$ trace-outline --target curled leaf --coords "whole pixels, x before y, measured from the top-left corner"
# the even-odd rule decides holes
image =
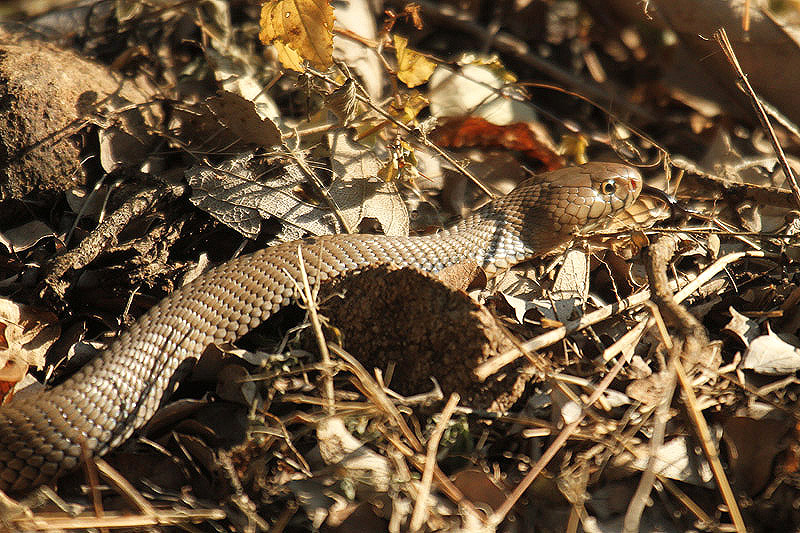
[[[427,82],[437,65],[421,54],[406,47],[409,41],[401,36],[393,35],[398,67],[397,77],[410,88],[412,88]]]

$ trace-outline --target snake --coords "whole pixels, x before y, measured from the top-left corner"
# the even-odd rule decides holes
[[[301,259],[311,286],[373,266],[385,264],[415,268],[434,273],[458,263],[473,261],[490,273],[545,254],[573,240],[575,236],[602,227],[636,200],[644,187],[639,171],[624,164],[596,162],[547,172],[525,180],[508,194],[494,199],[453,226],[429,235],[408,237],[360,234],[348,234],[312,237],[266,248],[231,260],[213,268],[170,294],[140,317],[101,354],[58,385],[0,408],[0,489],[8,494],[24,494],[79,466],[86,449],[97,457],[122,444],[147,422],[176,387],[186,365],[196,360],[211,343],[231,343],[300,296]]]

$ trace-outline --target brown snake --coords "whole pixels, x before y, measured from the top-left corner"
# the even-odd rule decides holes
[[[434,272],[466,260],[474,260],[491,271],[543,254],[570,240],[575,233],[602,226],[621,210],[631,205],[643,188],[638,171],[620,164],[595,163],[549,172],[524,182],[506,196],[497,198],[456,225],[433,235],[417,237],[395,237],[364,235],[341,235],[312,238],[271,247],[224,263],[171,294],[147,312],[98,357],[59,386],[0,409],[0,491],[22,493],[50,481],[79,465],[82,444],[98,456],[119,445],[148,420],[175,386],[175,370],[188,358],[196,359],[210,343],[233,342],[286,305],[297,295],[299,272],[298,244],[302,245],[304,264],[312,284],[371,265],[390,263]]]

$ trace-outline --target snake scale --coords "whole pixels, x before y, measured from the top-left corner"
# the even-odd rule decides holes
[[[0,490],[17,495],[51,481],[80,464],[82,444],[98,456],[121,444],[148,420],[176,385],[176,370],[186,359],[196,359],[210,343],[232,342],[272,315],[296,296],[299,273],[298,243],[312,284],[369,266],[388,263],[434,272],[466,260],[474,260],[491,272],[543,254],[570,240],[576,234],[601,226],[636,199],[643,188],[638,171],[620,164],[594,163],[553,171],[525,181],[507,195],[496,199],[452,227],[429,236],[397,237],[366,235],[323,236],[274,246],[221,264],[162,300],[119,337],[102,354],[57,387],[0,408]]]

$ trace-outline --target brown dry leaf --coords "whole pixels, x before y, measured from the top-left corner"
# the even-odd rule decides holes
[[[452,289],[467,291],[473,288],[479,287],[484,288],[487,282],[487,277],[485,272],[474,259],[469,259],[446,267],[438,272],[435,276],[443,283]]]
[[[329,135],[332,168],[335,178],[330,188],[330,193],[348,227],[356,229],[363,219],[367,217],[376,219],[386,235],[407,236],[409,229],[408,211],[394,183],[387,183],[377,177],[383,165],[376,155],[365,147],[351,140],[345,132],[338,132]]]
[[[278,50],[279,58],[284,67],[301,72],[305,71],[301,60],[307,60],[316,68],[326,69],[332,65],[333,38],[332,31],[334,23],[333,9],[327,0],[271,0],[262,5],[259,38],[265,44],[274,44]]]
[[[452,479],[453,483],[469,501],[483,509],[487,509],[496,510],[503,504],[508,496],[509,489],[505,485],[503,479],[493,479],[485,472],[477,468],[468,468],[452,474]]]
[[[35,246],[43,239],[56,237],[52,229],[41,221],[35,220],[0,233],[0,243],[9,251],[13,253],[19,253]]]
[[[246,143],[268,148],[281,142],[281,134],[276,125],[270,119],[263,119],[257,114],[254,103],[234,93],[221,90],[218,96],[207,99],[205,104],[221,124],[227,128],[234,135]]]
[[[300,200],[293,192],[294,188],[305,181],[305,177],[295,164],[286,165],[279,177],[267,183],[258,180],[258,174],[251,166],[252,152],[228,160],[217,167],[199,165],[191,168],[186,173],[188,183],[193,188],[192,203],[209,213],[220,221],[248,238],[255,239],[260,232],[262,220],[273,216],[285,223],[277,239],[284,241],[298,239],[306,233],[314,235],[332,234],[340,231],[338,220],[328,211]]]
[[[428,81],[436,67],[436,64],[428,59],[423,55],[408,48],[407,49],[408,39],[394,34],[393,38],[396,51],[397,65],[397,77],[411,89]]]
[[[541,135],[533,123],[521,122],[504,125],[496,125],[480,117],[467,116],[443,119],[432,133],[431,139],[438,144],[453,148],[472,147],[492,148],[499,147],[509,150],[520,152],[530,159],[541,162],[549,170],[555,170],[565,166],[564,158],[556,152],[552,142],[546,132]]]
[[[23,378],[29,366],[43,367],[45,362],[44,355],[60,334],[60,327],[58,323],[58,317],[52,313],[19,304],[7,299],[0,298],[0,381],[16,383]]]
[[[740,490],[744,490],[751,495],[759,493],[772,478],[773,464],[776,457],[783,449],[782,439],[787,433],[791,425],[783,420],[767,419],[754,419],[746,417],[734,417],[724,421],[722,438],[727,445],[728,460],[733,476],[733,480]]]

